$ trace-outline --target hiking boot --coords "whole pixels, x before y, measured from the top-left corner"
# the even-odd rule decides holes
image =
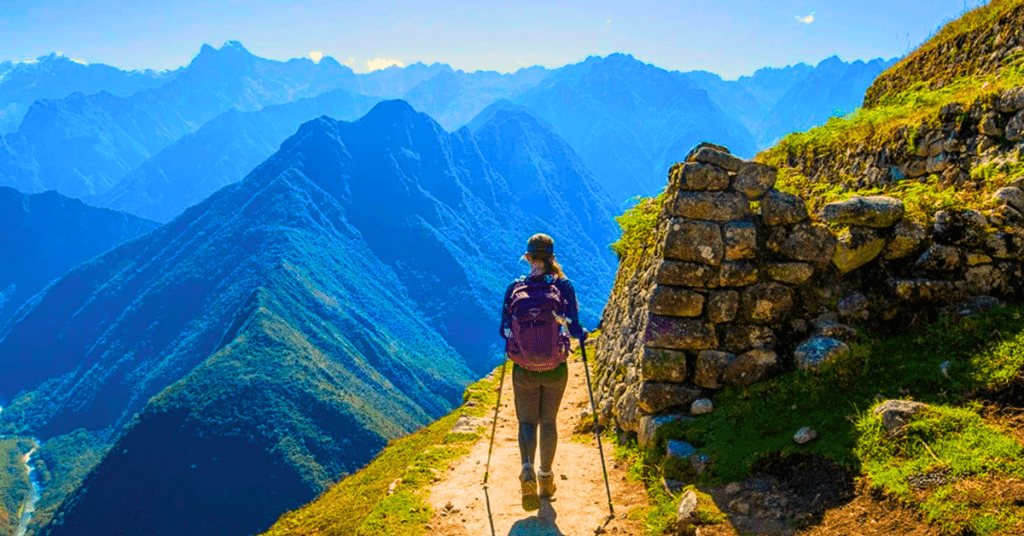
[[[532,467],[524,467],[520,477],[522,493],[522,502],[524,510],[530,511],[535,510],[539,507],[539,503],[537,491],[537,479]]]
[[[549,498],[553,496],[557,488],[555,484],[554,476],[553,472],[546,475],[538,474],[539,498]]]

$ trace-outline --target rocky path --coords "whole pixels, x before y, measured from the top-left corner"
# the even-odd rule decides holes
[[[615,516],[610,520],[606,493],[597,446],[592,434],[573,435],[573,430],[580,421],[580,413],[590,407],[583,364],[576,355],[570,361],[569,381],[559,412],[559,443],[553,468],[558,488],[553,501],[542,501],[539,510],[524,511],[518,478],[521,468],[516,436],[517,428],[510,374],[505,377],[486,495],[482,484],[488,449],[490,417],[488,417],[488,434],[476,443],[466,457],[453,463],[444,479],[432,485],[430,495],[435,514],[429,525],[428,534],[448,536],[485,536],[491,534],[491,519],[497,536],[553,535],[593,535],[599,530],[611,534],[643,534],[642,522],[626,519],[630,509],[647,505],[642,484],[625,481],[626,464],[615,462],[612,455],[614,445],[604,444]]]

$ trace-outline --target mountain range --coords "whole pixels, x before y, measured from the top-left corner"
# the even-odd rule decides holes
[[[159,154],[209,122],[230,111],[246,112],[340,89],[363,101],[363,108],[335,111],[342,120],[357,117],[371,101],[401,97],[452,131],[472,121],[489,106],[521,105],[567,140],[618,203],[632,196],[655,194],[663,171],[694,143],[713,138],[741,156],[749,156],[786,132],[807,127],[840,111],[857,107],[867,84],[891,62],[846,63],[832,57],[813,67],[803,64],[777,69],[765,69],[731,82],[711,73],[667,71],[619,53],[552,70],[534,67],[507,74],[485,71],[466,73],[443,64],[398,66],[357,75],[330,57],[279,62],[255,57],[237,42],[227,42],[220,50],[204,45],[190,65],[164,75],[165,84],[124,96],[113,94],[115,83],[96,94],[78,94],[35,101],[18,130],[7,135],[0,147],[0,183],[31,193],[51,189],[113,208],[138,209],[137,215],[166,221],[219,186],[236,181],[256,162],[268,156],[306,117],[291,117],[291,125],[253,135],[251,129],[228,143],[240,158],[227,158],[200,150],[195,162],[202,179],[184,179],[177,172],[192,174],[195,170],[166,170],[169,154]],[[189,194],[190,188],[172,188],[172,193],[144,186],[145,194],[129,193],[154,175],[167,174],[155,182],[211,185]],[[166,207],[152,206],[164,198],[180,197]]]
[[[121,212],[91,207],[79,200],[66,197],[52,191],[38,194],[26,195],[8,187],[0,187],[0,212],[3,216],[0,226],[0,258],[5,259],[0,266],[0,328],[4,325],[24,302],[70,268],[122,243],[155,229],[159,224]]]
[[[609,289],[616,261],[605,245],[615,238],[612,203],[568,145],[526,113],[499,113],[474,133],[465,127],[451,134],[403,101],[383,101],[351,124],[323,117],[307,122],[243,180],[225,187],[156,230],[74,268],[34,298],[0,336],[0,402],[4,406],[0,430],[52,440],[80,430],[105,430],[112,447],[59,507],[43,534],[248,534],[266,527],[284,511],[309,501],[340,476],[361,466],[388,441],[429,422],[458,404],[463,386],[494,366],[498,351],[494,335],[503,287],[524,268],[519,260],[526,236],[541,230],[554,236],[564,268],[578,283],[583,322],[593,326]]]
[[[31,435],[59,452],[41,460],[46,467],[81,465],[74,480],[44,489],[47,511],[33,522],[44,534],[248,534],[262,529],[370,459],[387,441],[416,429],[454,407],[466,383],[493,369],[501,351],[494,334],[504,285],[526,268],[520,259],[525,238],[539,231],[555,236],[557,256],[579,291],[582,323],[594,327],[610,291],[617,261],[607,246],[619,235],[614,219],[630,196],[656,193],[666,169],[698,141],[713,139],[748,157],[770,133],[855,105],[856,85],[885,62],[826,62],[765,70],[732,82],[707,73],[670,72],[619,53],[552,70],[535,67],[508,74],[456,71],[442,64],[395,67],[358,75],[333,59],[274,61],[255,57],[234,41],[217,50],[206,45],[189,65],[175,72],[143,75],[166,80],[121,96],[109,89],[34,100],[17,129],[1,138],[0,177],[10,210],[56,245],[45,248],[14,241],[8,249],[29,267],[36,256],[68,250],[63,264],[14,287],[43,289],[36,294],[3,294],[19,311],[0,306],[0,433]],[[85,210],[101,227],[62,225],[57,214]],[[85,433],[90,439],[89,459],[48,445],[70,445]],[[126,212],[98,211],[62,196],[68,195]],[[107,240],[86,253],[90,233]],[[805,101],[814,110],[785,111]],[[165,224],[128,217],[127,211]]]

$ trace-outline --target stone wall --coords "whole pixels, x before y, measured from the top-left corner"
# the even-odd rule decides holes
[[[813,370],[844,352],[856,332],[851,325],[863,321],[891,327],[907,324],[923,312],[943,306],[986,307],[1003,299],[1019,299],[1024,253],[1024,223],[1007,220],[1007,211],[1024,212],[1024,176],[994,196],[1003,206],[988,216],[976,210],[939,211],[929,226],[905,218],[902,201],[888,197],[857,197],[826,205],[816,214],[808,214],[804,199],[775,189],[776,168],[737,158],[721,147],[706,143],[695,147],[683,162],[671,168],[663,206],[657,220],[655,244],[632,273],[619,273],[615,290],[604,311],[595,355],[596,384],[602,418],[612,418],[624,430],[640,431],[656,420],[689,413],[690,403],[728,385],[747,386],[793,368]]]
[[[937,117],[914,128],[900,127],[891,140],[840,153],[832,152],[814,155],[789,155],[785,165],[798,170],[813,181],[827,180],[860,189],[884,186],[892,182],[936,175],[942,184],[971,189],[984,188],[983,179],[970,177],[972,166],[988,157],[1010,157],[1024,160],[1024,86],[1006,90],[999,95],[977,100],[971,104],[950,103],[942,108]]]

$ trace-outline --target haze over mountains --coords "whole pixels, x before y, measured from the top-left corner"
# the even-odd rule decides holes
[[[616,264],[606,245],[615,238],[613,205],[569,146],[526,114],[500,113],[474,133],[464,128],[452,134],[402,101],[384,101],[353,124],[320,117],[305,124],[247,178],[221,190],[158,230],[71,270],[47,289],[0,336],[0,399],[5,433],[30,433],[44,440],[80,429],[107,430],[117,443],[59,510],[49,533],[180,534],[182,519],[195,516],[194,534],[247,534],[265,527],[284,511],[310,500],[333,480],[365,463],[387,440],[411,431],[451,409],[467,383],[494,366],[497,307],[506,284],[521,271],[522,237],[539,230],[555,235],[567,271],[588,284],[580,288],[583,321],[594,326]]]
[[[791,66],[725,82],[713,74],[669,72],[619,53],[552,70],[534,67],[508,74],[457,71],[440,63],[356,74],[333,59],[274,61],[255,57],[236,41],[218,49],[205,45],[189,65],[171,73],[90,73],[66,96],[49,91],[43,70],[0,63],[0,103],[31,104],[19,125],[0,143],[0,185],[0,214],[18,217],[0,222],[0,251],[20,260],[0,268],[0,339],[0,433],[25,434],[66,445],[83,428],[108,450],[81,482],[62,482],[43,491],[54,510],[33,521],[46,534],[248,534],[262,529],[374,455],[390,439],[414,430],[454,407],[466,383],[492,369],[500,352],[495,335],[501,292],[522,271],[522,242],[537,231],[555,236],[557,256],[578,288],[583,324],[594,328],[612,285],[617,261],[607,246],[619,236],[614,219],[630,196],[656,194],[668,167],[697,142],[711,138],[748,157],[772,134],[856,105],[882,61]],[[54,63],[65,79],[84,71]],[[95,209],[65,196],[118,210]],[[38,256],[52,263],[33,271]]]
[[[709,72],[668,72],[619,53],[552,70],[533,67],[508,74],[455,71],[443,64],[418,64],[357,75],[328,56],[315,63],[305,58],[279,62],[256,57],[235,41],[217,49],[205,45],[189,65],[164,76],[165,84],[121,97],[113,82],[100,93],[69,95],[34,103],[17,131],[7,134],[0,149],[0,183],[30,194],[54,188],[63,194],[130,210],[133,202],[140,207],[151,201],[116,201],[127,196],[163,199],[162,191],[128,194],[141,175],[166,175],[165,183],[223,185],[239,180],[253,162],[266,156],[307,117],[293,117],[291,129],[276,129],[273,136],[249,129],[232,143],[244,161],[199,155],[196,166],[204,168],[202,181],[182,177],[195,170],[164,170],[165,165],[148,161],[217,116],[230,110],[250,111],[340,89],[363,101],[402,97],[452,131],[504,98],[546,121],[570,143],[617,203],[635,195],[653,195],[668,164],[695,142],[713,138],[748,157],[784,133],[804,128],[837,112],[859,106],[864,87],[891,62],[845,63],[833,57],[814,67],[801,64],[780,69],[764,69],[735,81],[724,81]],[[160,209],[149,205],[135,214],[166,220],[181,211],[181,203],[195,204],[213,190],[209,187]],[[356,118],[363,107],[341,118]],[[19,89],[20,103],[31,97]],[[0,102],[7,98],[0,83]]]

